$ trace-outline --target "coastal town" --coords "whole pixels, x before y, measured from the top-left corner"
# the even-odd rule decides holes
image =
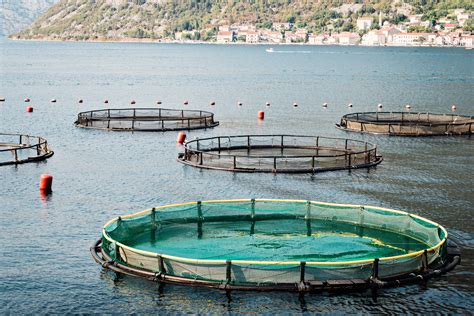
[[[307,27],[303,27],[293,22],[276,22],[260,27],[254,24],[239,23],[228,25],[218,25],[215,32],[207,30],[207,38],[203,41],[224,44],[238,43],[255,44],[295,44],[318,45],[350,45],[373,46],[415,46],[462,47],[469,49],[474,48],[474,13],[461,9],[455,9],[448,16],[433,20],[425,19],[422,14],[416,14],[401,17],[399,23],[392,23],[380,13],[376,16],[363,16],[356,19],[356,26],[353,30],[339,32],[331,30],[331,25],[327,26],[327,31],[321,32],[310,32]],[[194,30],[183,31],[174,33],[174,42],[202,42],[202,31]]]

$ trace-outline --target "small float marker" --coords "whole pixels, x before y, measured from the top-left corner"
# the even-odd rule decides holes
[[[270,102],[266,102],[266,106],[269,107],[271,105]]]
[[[409,111],[410,109],[411,111],[411,105],[407,104],[406,106],[405,104],[405,109]]]
[[[30,99],[28,97],[24,99],[24,102],[28,103],[29,101],[30,103]]]
[[[78,103],[82,104],[83,103],[83,99],[79,99],[78,102]]]
[[[51,103],[55,103],[58,101],[54,98],[50,100]]]
[[[298,107],[298,105],[295,101],[293,104],[293,107]]]
[[[133,105],[137,103],[135,102],[137,101],[133,100],[129,103]]]
[[[32,113],[33,111],[33,107],[32,106],[28,106],[27,108],[26,106],[26,110],[28,113]]]
[[[327,108],[328,106],[328,104],[327,103],[323,103],[322,107],[323,105],[323,108]]]
[[[209,104],[212,106],[216,105],[215,104],[215,101],[213,101]]]
[[[52,184],[53,178],[51,175],[47,174],[42,174],[40,180],[40,191],[47,194],[52,192]]]
[[[157,101],[156,104],[161,105],[162,103],[162,101]]]
[[[0,102],[5,102],[5,98],[1,97],[0,100]]]
[[[186,138],[186,134],[183,132],[179,132],[177,138],[176,142],[179,144],[183,144]]]
[[[110,102],[106,99],[105,101],[104,99],[104,103],[107,104]]]
[[[259,111],[258,114],[258,119],[260,120],[264,120],[265,115],[264,111]]]
[[[353,106],[352,102],[351,104],[350,102],[348,105],[349,108],[352,108]]]
[[[457,109],[456,105],[453,104],[451,107],[452,112],[455,112]]]
[[[239,101],[237,104],[239,107],[242,106],[242,102]]]
[[[377,107],[378,109],[382,109],[383,107],[383,105],[382,104],[378,104]]]
[[[185,105],[188,105],[189,104],[188,100],[186,100],[182,103]]]

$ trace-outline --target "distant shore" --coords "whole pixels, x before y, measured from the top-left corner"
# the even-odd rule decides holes
[[[320,44],[298,43],[281,43],[261,42],[257,43],[235,42],[222,43],[206,41],[190,40],[183,41],[177,40],[153,39],[145,38],[141,39],[137,38],[114,38],[116,39],[103,38],[83,40],[47,38],[24,38],[4,37],[10,40],[17,41],[33,41],[56,42],[75,42],[82,43],[86,42],[95,43],[146,43],[169,44],[195,44],[218,45],[234,45],[257,46],[341,46],[345,47],[349,46],[354,47],[354,46],[369,47],[426,47],[449,48],[453,48],[472,49],[471,47],[459,46],[419,44],[421,45],[397,45],[393,44],[379,45],[373,45],[355,44],[351,45],[331,44]]]

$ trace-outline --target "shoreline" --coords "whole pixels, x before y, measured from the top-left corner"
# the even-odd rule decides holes
[[[41,38],[14,38],[6,35],[5,39],[16,41],[27,41],[50,42],[64,42],[87,43],[140,43],[163,44],[188,44],[197,45],[201,44],[208,45],[229,45],[252,46],[308,46],[312,47],[317,46],[319,47],[324,46],[358,47],[395,47],[418,48],[459,48],[468,50],[473,49],[474,51],[474,47],[465,46],[443,45],[396,45],[392,44],[380,45],[369,45],[357,44],[351,45],[329,44],[290,43],[279,43],[261,42],[257,43],[235,42],[222,43],[205,41],[198,41],[190,40],[186,41],[170,40],[139,39],[135,38],[111,39],[104,39],[106,38],[98,39],[83,40],[63,39]]]

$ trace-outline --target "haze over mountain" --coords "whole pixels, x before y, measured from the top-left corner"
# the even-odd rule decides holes
[[[201,34],[200,38],[206,40],[206,36],[214,35],[219,25],[237,23],[247,23],[265,27],[266,24],[274,22],[293,22],[300,27],[304,27],[313,32],[325,31],[328,22],[335,17],[340,17],[341,24],[335,27],[350,28],[359,15],[372,15],[375,19],[380,11],[387,17],[413,13],[427,13],[436,15],[439,11],[453,8],[474,6],[470,0],[368,0],[364,1],[328,0],[311,1],[305,0],[246,0],[242,1],[228,0],[61,0],[36,20],[31,27],[15,36],[15,38],[41,38],[67,40],[82,40],[136,38],[148,38],[153,39],[172,38],[177,31],[197,31]]]
[[[0,11],[0,36],[6,36],[20,31],[26,28],[39,16],[45,12],[54,4],[60,0],[1,0]]]

